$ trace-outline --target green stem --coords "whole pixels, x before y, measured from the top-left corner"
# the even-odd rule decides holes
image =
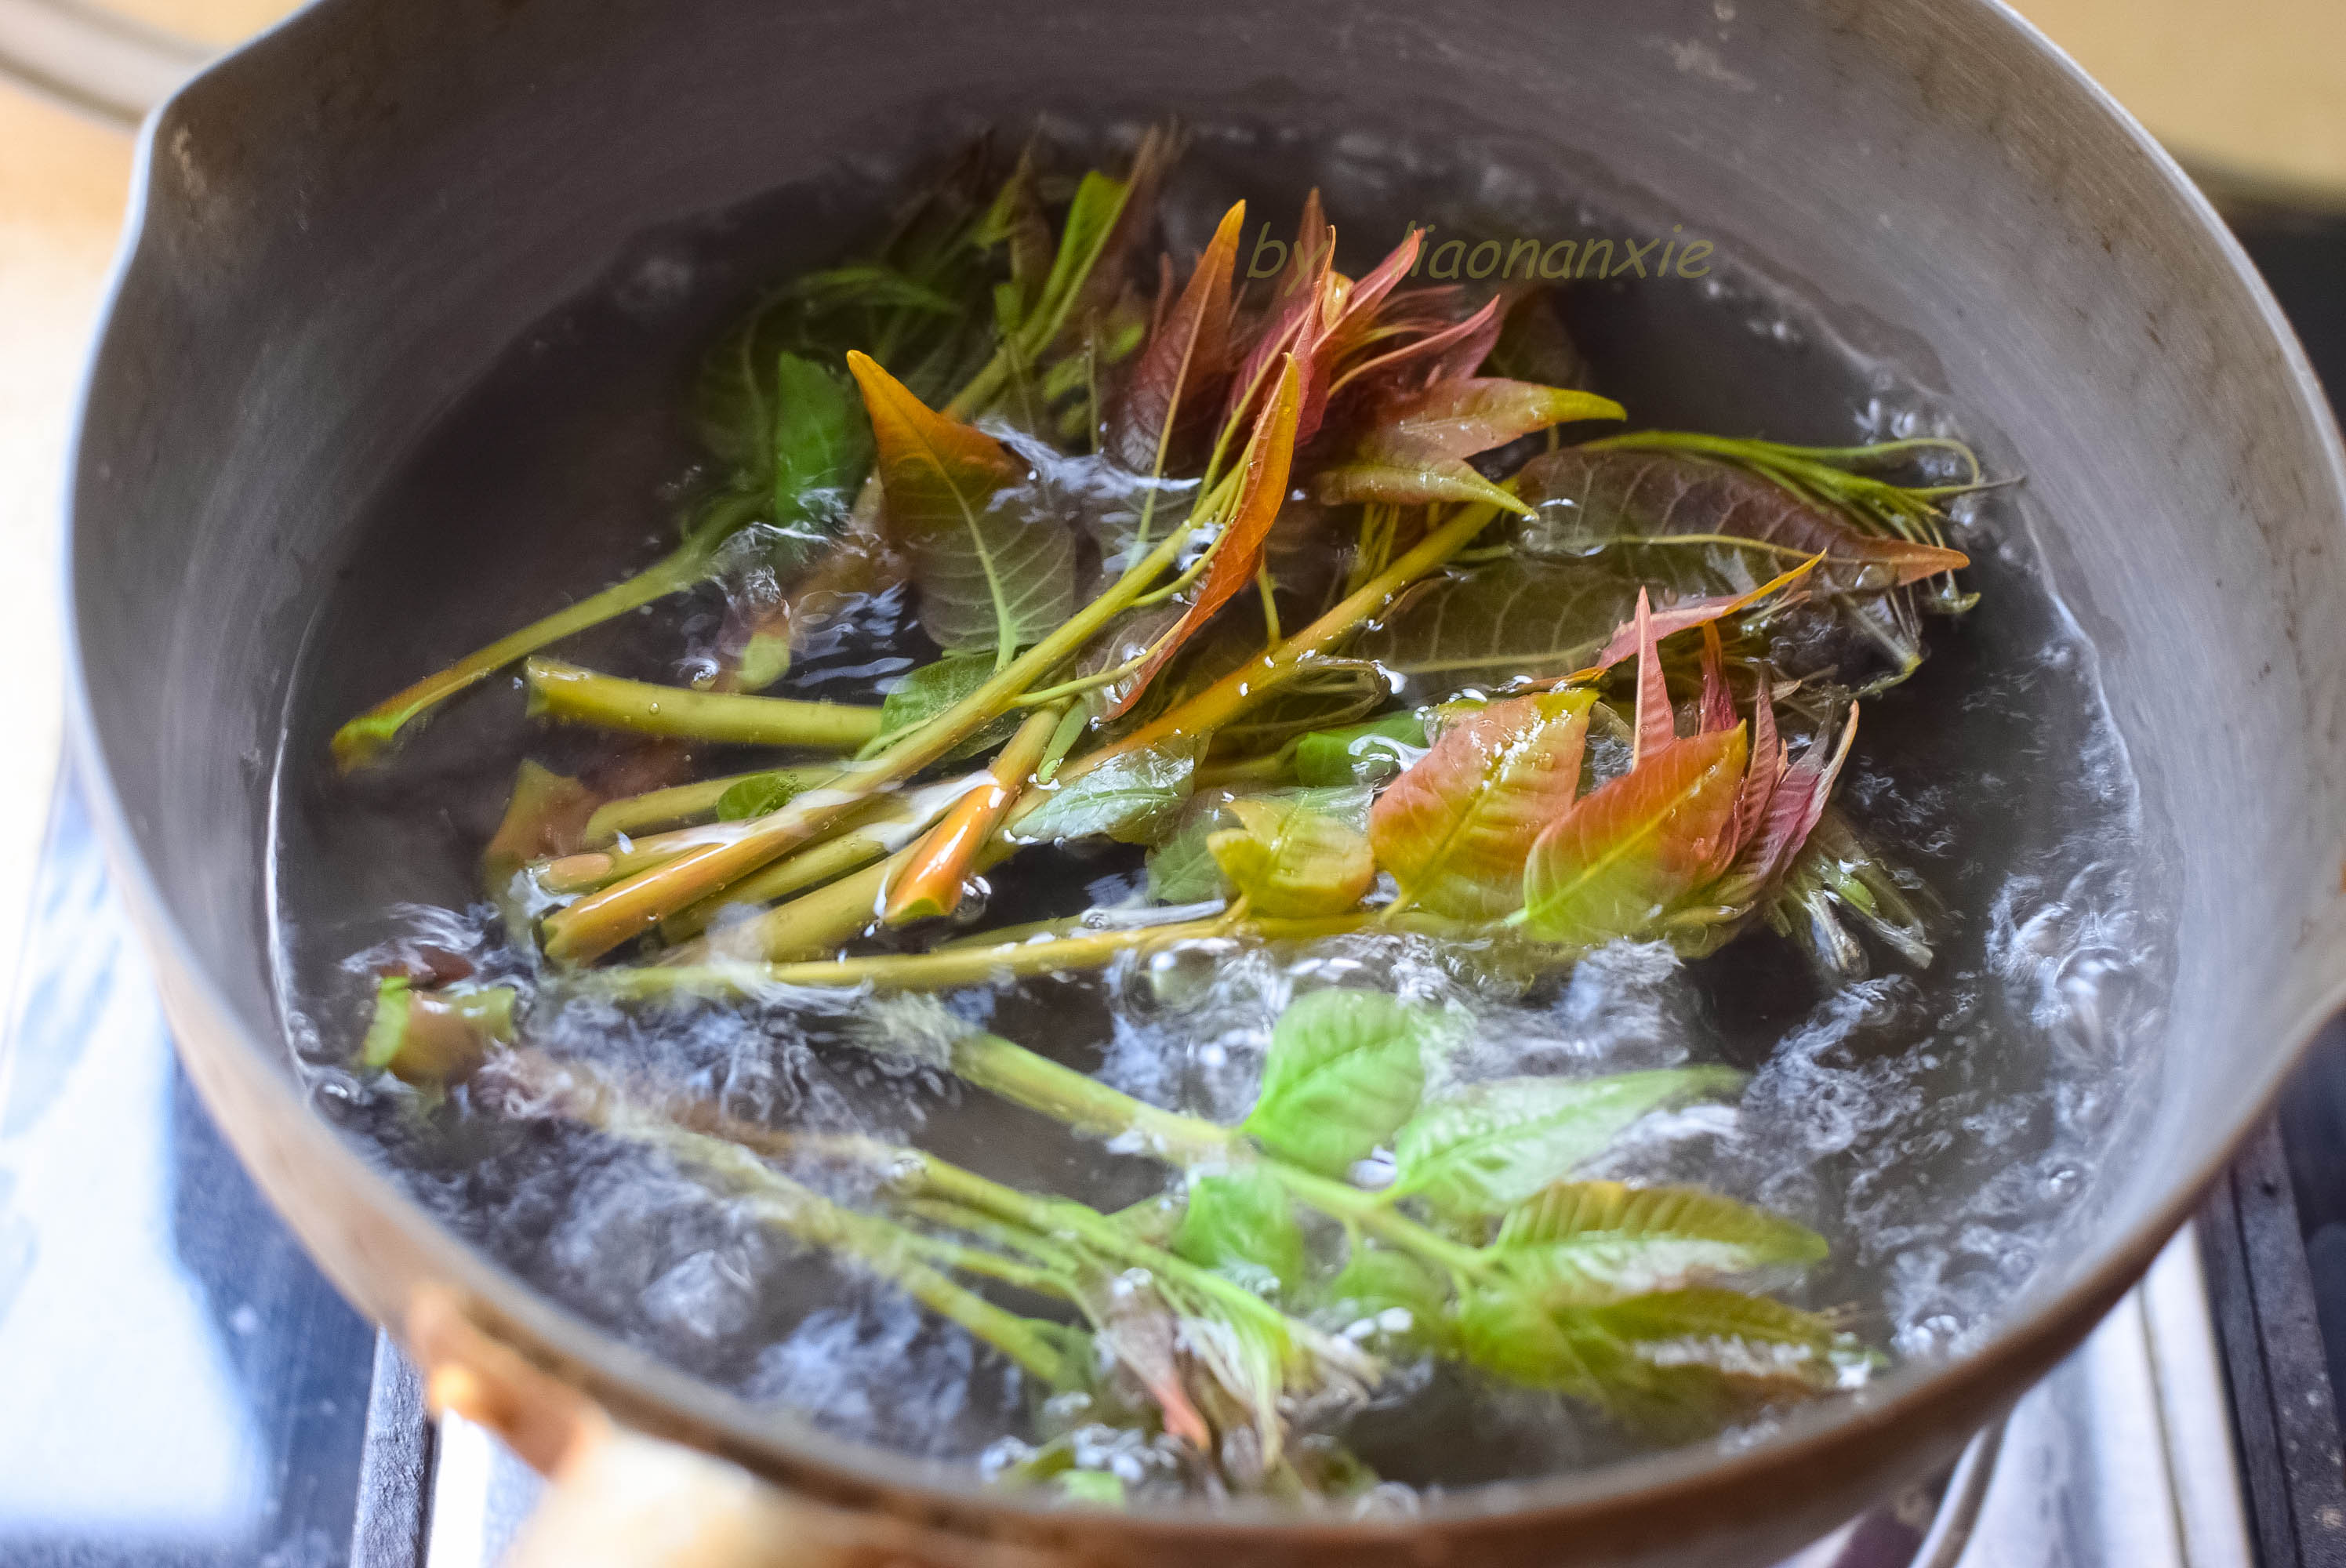
[[[1258,783],[1274,784],[1290,781],[1291,768],[1290,761],[1280,752],[1270,752],[1253,757],[1227,759],[1211,759],[1197,768],[1192,777],[1193,790],[1201,791],[1219,786]]]
[[[869,1271],[898,1287],[931,1310],[968,1330],[1056,1389],[1077,1387],[1082,1379],[1051,1333],[1054,1326],[1013,1313],[959,1285],[917,1257],[923,1240],[890,1221],[842,1207],[772,1168],[740,1144],[661,1120],[607,1089],[592,1098],[594,1124],[608,1133],[657,1147],[724,1179],[760,1221],[801,1240],[846,1256]]]
[[[1060,769],[1063,780],[1080,777],[1110,758],[1173,740],[1209,735],[1264,698],[1307,662],[1342,641],[1403,588],[1443,564],[1493,522],[1499,510],[1494,504],[1471,504],[1430,534],[1385,570],[1294,636],[1115,743],[1088,753]]]
[[[888,887],[917,854],[918,840],[904,844],[875,863],[869,863],[736,925],[729,925],[665,954],[659,967],[683,967],[711,962],[734,963],[760,959],[781,967],[815,959],[877,925]],[[728,897],[722,891],[694,908],[714,910]]]
[[[1739,460],[1774,456],[1839,467],[1886,463],[1928,452],[1951,453],[1964,460],[1972,475],[1971,485],[1941,488],[1970,488],[1977,485],[1983,474],[1975,453],[1967,443],[1952,438],[1909,438],[1863,445],[1838,447],[1810,447],[1685,432],[1640,431],[1603,437],[1579,443],[1585,450],[1679,450]]]
[[[704,531],[643,572],[514,632],[399,692],[342,725],[331,744],[337,765],[345,772],[379,760],[397,740],[403,730],[443,701],[512,663],[560,640],[699,583],[706,576],[716,541]]]
[[[579,894],[668,862],[694,849],[740,836],[735,824],[713,822],[672,830],[631,840],[628,848],[586,850],[536,863],[531,867],[546,891],[556,894]]]
[[[1620,535],[1607,542],[1616,545],[1644,547],[1664,547],[1677,545],[1732,548],[1798,561],[1810,558],[1816,552],[1749,537],[1714,534],[1683,534],[1666,535]]]
[[[685,825],[714,816],[727,790],[751,779],[775,778],[795,792],[816,787],[835,775],[835,768],[768,769],[724,776],[610,800],[596,809],[586,823],[583,841],[586,848],[599,848],[645,831]]]
[[[1228,1157],[1241,1145],[1238,1133],[1210,1122],[1157,1108],[996,1034],[978,1032],[953,1043],[949,1065],[964,1080],[1081,1132],[1102,1137],[1135,1135],[1153,1156],[1168,1164],[1184,1167]]]
[[[549,658],[531,657],[525,666],[531,714],[573,723],[658,736],[737,744],[810,747],[851,752],[880,734],[882,710],[878,707],[812,702],[678,687],[612,677]]]
[[[1179,596],[1197,584],[1209,567],[1222,540],[1219,535],[1173,581],[1137,597],[1132,604],[1135,608],[1151,607]],[[1211,517],[1234,501],[1241,476],[1235,473],[1226,476],[1201,501],[1192,516],[1197,517]]]
[[[954,1043],[950,1063],[955,1074],[974,1085],[1097,1137],[1136,1135],[1158,1159],[1182,1168],[1245,1155],[1302,1203],[1365,1230],[1454,1272],[1481,1273],[1488,1267],[1475,1249],[1447,1239],[1398,1211],[1383,1197],[1309,1172],[1254,1149],[1239,1132],[1214,1123],[1155,1107],[998,1035],[979,1032]]]
[[[902,1188],[955,1203],[1046,1237],[1071,1236],[1092,1252],[1127,1267],[1144,1269],[1158,1280],[1209,1300],[1231,1317],[1250,1319],[1295,1342],[1328,1348],[1330,1338],[1290,1318],[1239,1285],[1141,1239],[1095,1209],[1073,1200],[1029,1194],[994,1182],[919,1150],[895,1150],[890,1174]],[[1336,1340],[1338,1352],[1350,1348]]]
[[[1073,1251],[1033,1232],[1013,1226],[976,1210],[941,1199],[913,1198],[901,1206],[905,1214],[940,1227],[957,1230],[990,1242],[1001,1249],[1019,1253],[1045,1268],[1057,1271],[1062,1277],[1071,1277],[1080,1268],[1080,1260]]]
[[[1046,1269],[1023,1264],[994,1252],[913,1232],[905,1232],[905,1245],[932,1262],[954,1271],[991,1278],[1033,1293],[1073,1303],[1076,1296],[1064,1279]]]
[[[708,932],[720,911],[728,907],[755,908],[772,903],[860,871],[899,849],[915,829],[879,828],[859,825],[820,842],[661,921],[662,939],[678,944]]]
[[[548,956],[561,962],[587,962],[810,840],[846,810],[943,758],[996,717],[1032,683],[1073,657],[1177,557],[1183,535],[1177,533],[1034,647],[878,759],[849,765],[830,786],[807,792],[758,822],[755,830],[732,843],[695,853],[584,899],[546,921]]]
[[[1220,928],[1215,921],[1198,921],[1096,932],[1046,941],[943,948],[924,953],[872,955],[798,962],[714,962],[613,968],[597,972],[587,983],[598,993],[639,1000],[673,996],[753,994],[780,986],[835,987],[873,986],[884,991],[938,990],[984,983],[1006,977],[1076,972],[1103,965],[1119,954],[1156,943],[1212,934]],[[876,884],[872,898],[857,897],[858,916],[864,924],[872,923]]]
[[[1407,1217],[1381,1195],[1369,1193],[1273,1159],[1261,1160],[1260,1166],[1299,1201],[1457,1274],[1474,1277],[1489,1273],[1492,1265],[1479,1249],[1454,1241]]]
[[[664,957],[663,964],[682,965],[705,962],[713,955],[729,961],[761,959],[778,963],[814,958],[853,938],[879,921],[888,891],[918,856],[922,833],[972,789],[984,788],[990,775],[983,773],[933,785],[902,797],[867,800],[841,820],[855,828],[727,887],[667,921],[681,931],[708,925],[718,909],[737,901],[747,903],[799,894],[747,921],[725,928],[714,941],[706,939],[679,947]],[[980,853],[975,870],[993,863],[991,846]]]

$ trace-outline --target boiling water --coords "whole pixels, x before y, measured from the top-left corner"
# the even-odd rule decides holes
[[[1432,1083],[1726,1062],[1755,1074],[1741,1101],[1648,1117],[1589,1174],[1697,1183],[1780,1210],[1824,1234],[1832,1254],[1789,1291],[1899,1359],[1957,1355],[1999,1321],[2090,1206],[2096,1162],[2126,1113],[2133,1058],[2157,1032],[2167,960],[2130,769],[2097,692],[2095,657],[2039,574],[2021,497],[2005,493],[1957,506],[1980,608],[1930,626],[1931,658],[1916,677],[1872,704],[1841,799],[1859,827],[1923,875],[1947,906],[1931,969],[1912,973],[1876,951],[1874,977],[1826,992],[1785,942],[1760,931],[1691,965],[1657,946],[1617,945],[1527,994],[1491,986],[1416,938],[1360,935],[1293,954],[1226,945],[956,994],[958,1012],[1155,1103],[1231,1120],[1251,1101],[1271,1020],[1299,987],[1382,983],[1447,1012],[1459,1044]],[[660,1156],[556,1122],[419,1107],[410,1093],[348,1072],[378,966],[458,954],[485,978],[530,978],[478,899],[476,861],[524,755],[568,773],[611,755],[609,738],[533,725],[507,678],[451,705],[387,769],[344,780],[325,761],[332,726],[408,678],[651,559],[693,474],[679,404],[699,351],[765,280],[830,260],[873,227],[902,176],[897,168],[849,169],[701,225],[647,238],[589,294],[533,328],[414,453],[321,610],[298,679],[280,789],[281,977],[287,1013],[323,1112],[368,1139],[444,1222],[557,1300],[704,1378],[853,1438],[968,1459],[1030,1426],[1030,1394],[1001,1360],[890,1292],[777,1237]],[[1116,1207],[1164,1188],[1161,1169],[1083,1143],[1046,1120],[849,1045],[838,997],[790,1005],[539,1006],[528,1030],[548,1052],[645,1073],[750,1120],[912,1141],[998,1178]],[[1953,413],[1907,373],[1894,334],[1827,319],[1717,244],[1707,275],[1579,282],[1564,311],[1596,375],[1640,423],[1832,444],[1959,430]],[[1576,238],[1697,233],[1629,202],[1600,207],[1500,148],[1415,148],[1352,136],[1236,130],[1200,133],[1167,199],[1168,241],[1186,255],[1236,195],[1283,238],[1308,184],[1321,185],[1355,269],[1420,219],[1451,234]],[[1603,1461],[1628,1441],[1556,1400],[1407,1367],[1340,1434],[1391,1482],[1376,1498]],[[882,595],[805,649],[779,695],[864,698],[932,653],[895,595]],[[707,659],[725,603],[714,585],[576,639],[564,654],[615,673],[679,681]],[[1025,855],[995,873],[990,924],[1065,913],[1134,892],[1134,854]],[[703,774],[751,764],[710,751]]]

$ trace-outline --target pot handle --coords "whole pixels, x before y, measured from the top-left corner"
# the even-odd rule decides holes
[[[1065,1568],[1066,1558],[1011,1544],[934,1531],[891,1515],[852,1511],[793,1494],[719,1457],[621,1426],[590,1398],[474,1324],[452,1298],[434,1291],[418,1295],[407,1318],[409,1343],[424,1374],[426,1399],[434,1413],[454,1412],[490,1430],[550,1481],[546,1494],[503,1560],[503,1568]]]
[[[213,56],[215,48],[76,0],[0,0],[0,75],[122,128],[131,128]]]

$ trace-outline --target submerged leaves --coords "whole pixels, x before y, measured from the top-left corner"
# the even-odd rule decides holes
[[[1634,1188],[1612,1182],[1564,1182],[1550,1186],[1507,1213],[1489,1250],[1502,1267],[1547,1307],[1597,1305],[1774,1266],[1820,1261],[1827,1251],[1822,1237],[1788,1219],[1700,1189],[1683,1187]]]
[[[1456,379],[1438,382],[1380,412],[1349,459],[1321,471],[1315,491],[1321,501],[1332,504],[1369,502],[1393,505],[1487,502],[1529,515],[1530,508],[1463,460],[1559,423],[1626,417],[1620,404],[1588,392],[1498,379]]]
[[[1392,1194],[1421,1197],[1441,1215],[1461,1218],[1497,1216],[1536,1194],[1600,1152],[1628,1125],[1653,1110],[1701,1096],[1739,1092],[1743,1075],[1725,1068],[1698,1067],[1634,1073],[1594,1079],[1514,1078],[1477,1084],[1427,1105],[1399,1130],[1394,1145],[1396,1174]]]
[[[1323,936],[1554,975],[1592,946],[1627,937],[1704,953],[1763,917],[1847,961],[1850,921],[1913,962],[1929,962],[1917,888],[1828,810],[1855,726],[1849,633],[1912,667],[1919,585],[1957,600],[1934,497],[1873,478],[1874,457],[1652,431],[1554,451],[1506,474],[1503,447],[1562,423],[1614,418],[1544,299],[1468,307],[1453,290],[1407,288],[1420,234],[1352,280],[1314,196],[1280,276],[1250,296],[1235,270],[1245,209],[1228,212],[1183,285],[1136,286],[1169,139],[1151,134],[1127,178],[1048,178],[1030,152],[1005,181],[981,158],[929,193],[875,253],[778,290],[710,358],[698,407],[721,475],[676,563],[638,592],[524,633],[543,642],[701,579],[705,542],[765,522],[782,565],[852,519],[857,571],[824,582],[838,600],[908,565],[921,626],[944,653],[896,684],[858,759],[837,769],[702,780],[631,820],[741,822],[612,856],[575,958],[690,934],[681,914],[784,897],[761,951],[824,960],[774,979],[937,990],[994,973],[1156,958],[1175,944],[1297,943],[1301,993],[1274,1023],[1256,1104],[1235,1128],[1193,1120],[949,1020],[929,1065],[1178,1167],[1178,1187],[1123,1215],[1001,1186],[914,1151],[827,1138],[821,1158],[870,1161],[862,1213],[790,1186],[776,1223],[893,1281],[1188,1477],[1270,1492],[1361,1470],[1314,1459],[1298,1433],[1379,1376],[1362,1343],[1406,1345],[1670,1431],[1851,1381],[1863,1364],[1825,1319],[1719,1287],[1815,1262],[1824,1243],[1793,1221],[1694,1187],[1638,1188],[1576,1176],[1652,1112],[1739,1088],[1725,1068],[1479,1081],[1448,1059],[1436,1010],[1351,985],[1360,964]],[[984,951],[921,950],[979,871],[1021,846],[1105,838],[1150,845],[1148,891],[1181,911],[1112,907],[995,936]],[[576,847],[586,788],[526,769],[491,856],[494,872]],[[1125,1483],[1055,1443],[1030,1473],[1104,1502]],[[618,977],[653,994],[703,983],[707,943]],[[381,997],[383,1040],[458,1003],[398,984]],[[1012,1314],[952,1276],[1056,1302],[1066,1321]],[[780,670],[725,653],[720,695]],[[1608,667],[1636,657],[1634,722],[1600,700],[1628,685]],[[999,747],[984,773],[939,780],[945,763]],[[741,1129],[762,1150],[793,1135]]]
[[[1151,842],[1169,829],[1190,792],[1195,769],[1194,751],[1178,743],[1120,754],[1078,779],[1044,792],[1040,805],[1013,825],[1014,840],[1030,843],[1105,835],[1127,842]]]
[[[1257,1140],[1312,1171],[1339,1176],[1382,1145],[1415,1112],[1424,1080],[1423,1055],[1423,1019],[1410,1005],[1381,993],[1338,988],[1307,993],[1286,1008],[1274,1030],[1260,1095],[1242,1127]]]
[[[1240,826],[1214,833],[1207,840],[1208,851],[1255,912],[1274,917],[1300,918],[1338,914],[1355,907],[1375,881],[1376,867],[1368,840],[1357,830],[1297,799],[1241,798],[1229,806]]]
[[[1069,619],[1076,607],[1075,538],[1056,519],[1031,514],[1017,504],[1016,490],[1026,470],[994,438],[934,412],[867,355],[852,351],[847,361],[862,389],[879,451],[879,468],[891,532],[913,558],[923,627],[948,653],[994,649],[1000,663]]]
[[[1509,559],[1426,581],[1413,589],[1355,642],[1359,655],[1411,679],[1414,689],[1426,697],[1570,673],[1589,667],[1632,609],[1645,580],[1602,561],[1573,565]]]
[[[1764,563],[1754,582],[1810,555],[1824,555],[1821,581],[1839,591],[1879,593],[1964,566],[1968,559],[1954,550],[1861,532],[1840,516],[1760,475],[1698,456],[1660,452],[1568,448],[1534,459],[1520,473],[1519,492],[1535,514],[1521,535],[1522,547],[1535,557],[1571,557],[1612,542],[1685,540],[1704,550],[1715,573],[1729,579]]]
[[[1306,1241],[1291,1199],[1278,1180],[1258,1168],[1192,1176],[1182,1218],[1170,1243],[1173,1252],[1205,1268],[1216,1269],[1261,1294],[1295,1288],[1304,1276]]]
[[[1540,836],[1525,868],[1524,896],[1530,931],[1545,940],[1585,948],[1646,931],[1696,889],[1713,864],[1722,835],[1731,822],[1745,765],[1745,731],[1734,730],[1674,740],[1573,806]]]
[[[1388,788],[1372,810],[1370,833],[1379,861],[1393,872],[1401,885],[1401,901],[1463,920],[1485,921],[1504,918],[1522,905],[1525,859],[1545,828],[1570,807],[1580,784],[1582,749],[1594,693],[1573,690],[1496,702],[1447,727],[1428,752]]]

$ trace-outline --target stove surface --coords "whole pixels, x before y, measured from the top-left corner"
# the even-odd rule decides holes
[[[178,1068],[140,951],[116,900],[79,792],[58,789],[38,871],[13,1026],[0,1052],[0,1562],[26,1568],[327,1568],[349,1560],[375,1332],[329,1288],[246,1176]]]

